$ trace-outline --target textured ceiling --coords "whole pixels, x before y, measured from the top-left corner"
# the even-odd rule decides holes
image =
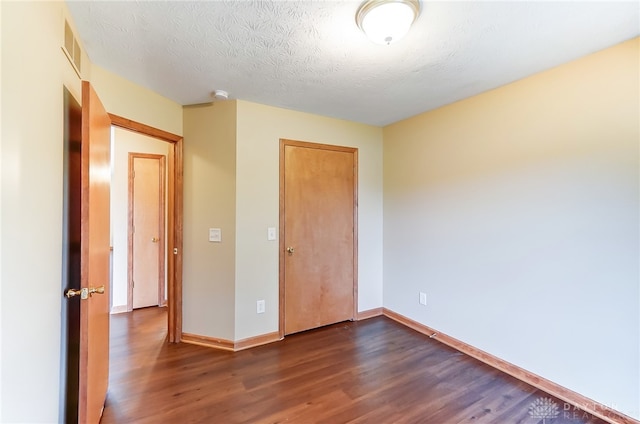
[[[234,98],[376,125],[385,125],[494,88],[637,36],[640,32],[640,3],[636,1],[614,2],[447,1],[443,2],[422,1],[422,12],[407,37],[389,47],[373,44],[357,28],[354,17],[360,1],[327,1],[239,0],[235,1],[156,1],[69,1],[68,5],[81,38],[92,62],[182,104],[210,102],[213,89],[224,89]]]

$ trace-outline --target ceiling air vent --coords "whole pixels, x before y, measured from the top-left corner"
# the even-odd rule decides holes
[[[65,54],[74,68],[79,77],[81,76],[81,59],[82,53],[80,47],[74,34],[67,20],[65,18],[64,25],[64,43],[62,47]]]

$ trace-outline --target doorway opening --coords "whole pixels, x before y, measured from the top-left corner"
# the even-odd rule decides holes
[[[109,237],[110,130],[112,125],[163,140],[169,145],[167,165],[169,177],[167,183],[167,246],[171,253],[167,258],[168,338],[168,342],[180,342],[182,329],[182,192],[182,137],[107,113],[102,103],[89,82],[83,80],[81,104],[65,86],[63,93],[63,117],[64,123],[63,144],[63,207],[62,240],[63,244],[62,271],[62,314],[66,317],[61,330],[61,361],[60,422],[98,422],[102,413],[108,388],[109,358],[109,316],[111,287]]]
[[[162,198],[166,207],[162,214],[165,224],[161,229],[165,236],[150,236],[148,242],[153,246],[157,246],[159,251],[165,250],[159,255],[158,271],[165,280],[163,287],[156,287],[157,306],[167,306],[167,333],[169,342],[180,342],[182,333],[182,221],[183,217],[182,200],[182,180],[183,170],[182,155],[183,137],[142,124],[110,113],[114,143],[114,152],[123,151],[126,180],[115,190],[124,190],[125,202],[124,210],[112,211],[126,218],[124,223],[114,223],[113,236],[112,240],[121,242],[113,244],[114,267],[112,313],[132,311],[134,307],[134,284],[131,253],[134,241],[129,229],[133,215],[129,180],[130,152],[126,149],[119,149],[118,134],[131,135],[130,146],[139,157],[167,158],[158,162],[159,167],[166,168]],[[114,157],[112,161],[112,168],[118,159]],[[143,295],[138,292],[138,298]]]
[[[65,86],[63,95],[64,103],[64,131],[63,135],[64,149],[63,180],[63,254],[62,283],[61,292],[64,293],[70,289],[81,287],[81,188],[82,109],[80,104]],[[80,379],[80,302],[69,302],[63,299],[61,304],[64,321],[61,331],[61,383],[64,388],[61,392],[60,422],[78,422]]]

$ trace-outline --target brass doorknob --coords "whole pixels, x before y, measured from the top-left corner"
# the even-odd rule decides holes
[[[66,291],[65,295],[67,298],[71,298],[77,296],[81,296],[82,299],[86,299],[88,296],[88,291],[87,287],[82,289],[70,289]]]
[[[288,255],[292,255],[293,254],[295,250],[294,247],[287,247],[286,251],[290,254]]]
[[[154,243],[157,243],[159,240],[159,238],[154,237],[150,240]]]
[[[79,295],[82,300],[86,299],[90,297],[94,294],[105,294],[105,286],[103,285],[99,287],[95,287],[76,289],[70,289],[66,291],[65,295],[68,299]]]

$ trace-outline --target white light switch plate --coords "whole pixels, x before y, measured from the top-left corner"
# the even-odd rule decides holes
[[[219,228],[210,228],[209,231],[209,241],[212,242],[221,242],[221,229]]]
[[[276,228],[274,227],[268,227],[268,241],[275,241],[277,238],[276,232]]]

